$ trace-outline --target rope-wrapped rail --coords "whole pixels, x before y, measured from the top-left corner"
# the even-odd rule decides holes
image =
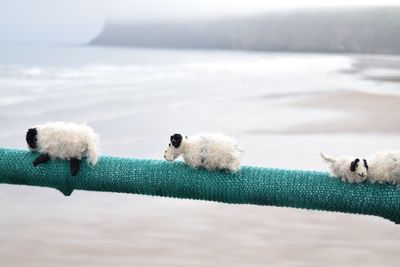
[[[400,224],[400,187],[393,185],[367,184],[348,184],[332,177],[325,172],[277,169],[254,167],[243,167],[236,173],[217,171],[212,172],[202,169],[196,170],[180,162],[169,163],[164,161],[110,157],[106,156],[100,158],[98,164],[94,167],[90,166],[86,161],[82,161],[80,173],[76,176],[71,176],[68,162],[60,160],[54,160],[36,167],[32,167],[32,161],[39,155],[28,151],[0,148],[0,183],[28,185],[56,188],[67,196],[71,194],[73,190],[84,190],[142,194],[146,195],[216,201],[237,204],[269,205],[372,215],[380,216]]]

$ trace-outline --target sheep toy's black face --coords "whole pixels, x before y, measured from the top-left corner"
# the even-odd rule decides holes
[[[164,158],[168,161],[172,161],[174,160],[183,153],[182,139],[183,139],[182,135],[180,134],[175,134],[170,137],[170,142],[166,150],[165,151]]]
[[[356,158],[355,160],[351,162],[350,169],[352,172],[356,172],[356,174],[360,177],[364,179],[366,179],[368,175],[368,165],[366,159],[363,159],[361,162],[360,159]]]
[[[26,141],[28,145],[29,149],[34,150],[38,149],[37,148],[37,129],[35,128],[29,128],[26,135]]]

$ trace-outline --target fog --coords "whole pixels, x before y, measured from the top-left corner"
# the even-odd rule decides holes
[[[188,0],[138,0],[134,1],[122,0],[105,0],[101,1],[87,0],[63,0],[59,1],[43,0],[2,0],[0,4],[0,44],[85,44],[100,32],[106,21],[134,21],[192,20],[212,17],[243,16],[279,10],[292,10],[301,8],[351,6],[386,6],[400,5],[395,1],[391,0],[381,1],[376,0],[364,1],[348,1],[340,0],[333,3],[323,3],[311,0],[295,1],[285,0],[277,2],[270,0],[204,0],[200,1]]]

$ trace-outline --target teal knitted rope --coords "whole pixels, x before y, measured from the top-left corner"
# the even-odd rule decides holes
[[[48,162],[37,167],[32,167],[32,161],[39,155],[28,151],[0,148],[0,183],[28,185],[56,188],[68,197],[74,189],[81,190],[116,192],[191,199],[205,200],[239,204],[269,205],[373,215],[384,217],[396,223],[400,223],[400,187],[392,185],[365,184],[348,184],[331,177],[328,173],[322,172],[263,168],[255,167],[242,167],[236,174],[221,171],[211,172],[203,169],[197,170],[193,169],[180,162],[171,163],[163,161],[109,157],[104,155],[95,167],[90,166],[86,161],[81,163],[81,171],[77,176],[71,177],[68,162],[60,160]]]

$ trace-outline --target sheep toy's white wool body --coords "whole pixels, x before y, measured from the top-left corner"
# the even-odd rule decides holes
[[[173,161],[182,154],[185,163],[195,168],[203,167],[209,170],[228,170],[234,172],[238,170],[240,166],[241,157],[239,147],[235,139],[225,135],[217,133],[204,133],[206,134],[201,134],[188,138],[178,134],[171,135],[171,142],[165,152],[164,158],[169,161]]]
[[[89,161],[93,166],[97,163],[99,152],[99,139],[97,134],[89,126],[82,124],[58,122],[52,122],[35,126],[38,132],[37,141],[38,151],[42,153],[48,154],[51,158],[69,160],[73,158],[80,160],[86,155],[87,155]]]
[[[365,160],[360,161],[358,158],[354,159],[347,157],[331,157],[324,153],[321,153],[321,157],[325,160],[330,164],[330,168],[333,175],[339,177],[342,181],[346,181],[352,183],[359,183],[364,181],[368,176],[368,166]]]
[[[337,157],[330,157],[323,153],[320,154],[326,161],[330,163],[332,174],[340,178],[344,181],[353,182],[358,182],[367,181],[373,183],[400,183],[400,151],[384,151],[376,152],[365,160],[354,159],[352,162],[351,158]]]
[[[91,128],[86,125],[73,123],[55,122],[50,122],[45,124],[39,125],[29,129],[26,135],[26,139],[29,149],[33,151],[37,151],[41,153],[33,162],[34,166],[44,163],[52,159],[70,160],[71,173],[74,177],[79,172],[80,166],[80,162],[84,156],[87,156],[89,162],[93,165],[97,163],[99,155],[99,140],[98,136]]]
[[[387,150],[387,151],[376,152],[375,154],[371,155],[368,161],[370,166],[369,171],[369,178],[371,182],[384,183],[400,183],[400,151],[391,151]]]

